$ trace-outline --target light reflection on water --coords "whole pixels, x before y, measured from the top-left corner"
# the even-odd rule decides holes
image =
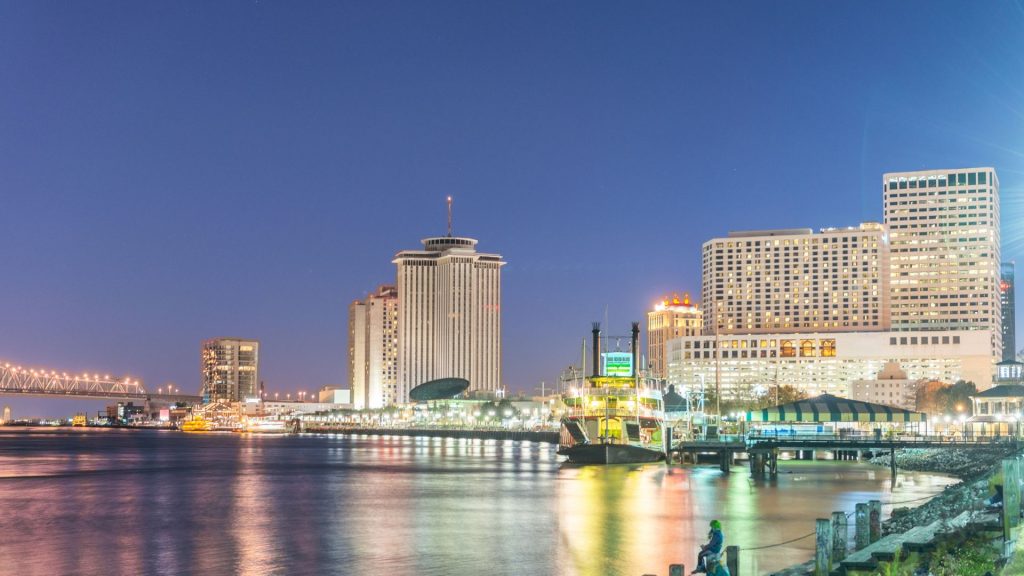
[[[949,478],[902,473],[900,486],[890,495],[887,469],[848,463],[783,462],[777,482],[752,481],[742,466],[727,476],[712,468],[684,469],[663,466],[574,467],[563,465],[548,444],[398,437],[260,436],[116,430],[0,431],[0,572],[23,574],[481,574],[575,574],[579,576],[665,574],[670,563],[683,562],[689,567],[713,517],[724,521],[727,543],[750,547],[780,542],[813,531],[813,520],[871,498],[904,501],[938,492]],[[744,573],[762,573],[810,558],[812,537],[787,546],[743,554]]]

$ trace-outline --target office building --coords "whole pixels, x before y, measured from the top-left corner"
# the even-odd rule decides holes
[[[702,290],[705,334],[752,334],[812,332],[856,332],[883,331],[889,329],[889,245],[885,227],[876,223],[865,223],[855,228],[825,229],[816,234],[810,229],[798,229],[738,232],[703,243]]]
[[[379,408],[399,402],[397,386],[398,366],[398,308],[399,300],[397,290],[394,286],[382,285],[362,302],[353,302],[349,309],[349,370],[353,404],[357,409],[370,408]]]
[[[1015,299],[1014,262],[1005,262],[1001,264],[1000,296],[1002,331],[1002,361],[1016,361],[1015,326]]]
[[[667,341],[677,337],[697,335],[701,333],[702,323],[702,314],[700,308],[690,300],[689,294],[685,294],[681,300],[676,296],[666,298],[655,305],[654,309],[647,313],[647,360],[650,376],[659,379],[667,378],[667,367],[665,354]]]
[[[235,338],[216,338],[203,341],[201,345],[201,373],[202,395],[204,402],[242,402],[248,399],[259,398],[261,393],[259,375],[259,344],[258,340]]]
[[[402,250],[395,257],[398,297],[398,402],[407,402],[409,390],[418,385],[437,378],[458,377],[469,380],[471,391],[497,392],[501,387],[501,268],[505,263],[500,255],[476,252],[476,239],[452,236],[449,225],[449,236],[422,239],[423,250]]]
[[[992,375],[992,359],[988,331],[936,331],[823,333],[787,333],[682,337],[669,341],[667,351],[669,382],[679,389],[703,386],[712,390],[719,374],[723,398],[750,399],[774,385],[791,385],[812,396],[825,393],[848,398],[851,385],[858,380],[872,380],[889,362],[896,361],[910,380],[936,380],[948,383],[964,380],[975,382],[981,388],[990,384]],[[716,354],[720,344],[720,358]]]
[[[888,173],[883,176],[884,200],[884,222],[889,230],[891,255],[892,325],[893,330],[984,330],[990,335],[992,356],[1001,357],[1003,352],[1000,295],[1000,218],[999,183],[994,168],[970,168],[966,169]]]

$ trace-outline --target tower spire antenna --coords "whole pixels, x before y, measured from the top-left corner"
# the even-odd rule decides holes
[[[452,237],[453,234],[452,229],[453,228],[452,223],[452,196],[448,195],[447,198],[448,223],[448,234],[447,232],[448,237]]]

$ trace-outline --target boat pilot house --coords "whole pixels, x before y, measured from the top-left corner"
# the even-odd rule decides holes
[[[841,436],[866,434],[927,433],[927,414],[885,405],[847,399],[827,394],[765,409],[746,412],[746,419],[751,434],[769,436],[806,435]]]

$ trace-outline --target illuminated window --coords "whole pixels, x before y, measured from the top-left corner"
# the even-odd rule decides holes
[[[800,357],[811,357],[815,356],[814,341],[812,340],[802,340],[800,346]]]
[[[821,340],[820,347],[820,356],[825,357],[836,357],[836,341],[833,339],[825,339]]]
[[[796,357],[796,349],[793,340],[781,340],[781,357]]]

